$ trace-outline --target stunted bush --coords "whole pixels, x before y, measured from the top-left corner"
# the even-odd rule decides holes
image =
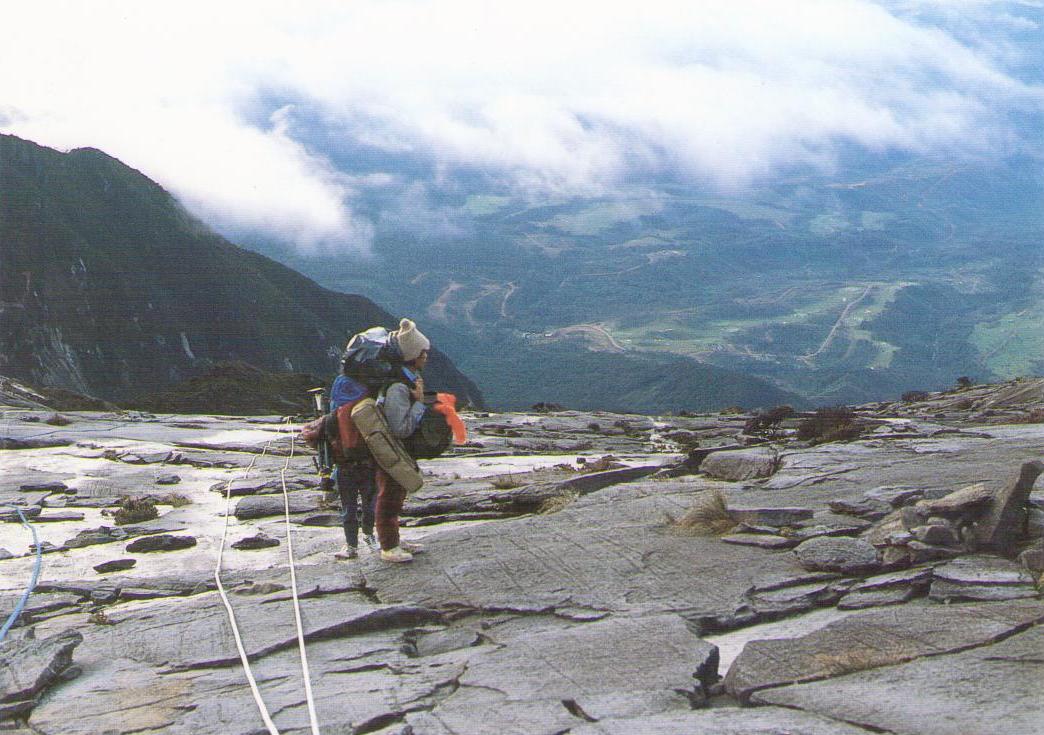
[[[846,406],[836,406],[817,409],[814,415],[801,421],[797,427],[797,439],[809,441],[818,444],[836,441],[849,441],[857,438],[862,434],[863,428],[856,421],[855,413]]]
[[[790,405],[781,405],[764,412],[760,412],[751,417],[744,425],[744,433],[751,434],[761,433],[775,429],[780,422],[795,415],[795,410]]]
[[[901,398],[902,402],[907,403],[926,401],[930,397],[928,393],[924,391],[907,391],[902,394]]]
[[[122,500],[119,508],[114,514],[114,520],[117,525],[123,525],[142,522],[154,519],[159,515],[154,502],[150,497],[133,498],[129,497]]]

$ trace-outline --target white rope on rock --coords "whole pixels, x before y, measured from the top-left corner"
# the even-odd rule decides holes
[[[235,478],[230,478],[226,486],[226,504],[224,528],[221,539],[214,576],[220,595],[227,612],[235,641],[247,680],[255,701],[265,725],[270,735],[279,735],[279,731],[274,724],[261,696],[255,679],[253,675],[236,620],[234,611],[230,603],[220,576],[223,555],[228,529],[228,521],[230,513],[231,484]],[[242,477],[247,478],[258,458],[265,456],[274,440],[274,436],[265,446],[260,455],[254,455]]]
[[[280,476],[283,494],[287,550],[292,594],[303,678],[312,734],[320,735],[312,690],[301,616],[293,552],[292,537],[289,508],[289,498],[286,480],[286,473],[295,451],[294,434],[289,417],[286,422],[290,435],[290,451],[280,472]]]

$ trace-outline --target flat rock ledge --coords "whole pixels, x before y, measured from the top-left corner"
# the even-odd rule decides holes
[[[21,717],[32,709],[36,701],[71,665],[74,650],[83,640],[83,635],[74,631],[68,631],[37,641],[33,635],[27,635],[18,640],[7,640],[0,648],[0,722]]]
[[[1044,601],[1012,601],[1008,602],[941,606],[935,605],[909,605],[854,614],[800,638],[751,641],[746,645],[729,670],[724,682],[727,692],[748,703],[754,693],[764,689],[836,677],[855,672],[994,643],[1044,621]]]

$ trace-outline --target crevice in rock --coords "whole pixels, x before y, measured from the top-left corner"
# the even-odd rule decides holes
[[[350,674],[367,672],[381,670],[385,670],[394,671],[390,665],[386,664],[367,664],[362,666],[340,669],[331,669],[327,670],[326,674]]]
[[[381,730],[394,724],[402,723],[405,719],[409,711],[401,711],[403,712],[384,713],[353,727],[352,731],[352,735],[363,735]]]
[[[1027,664],[1044,664],[1044,659],[1038,658],[1025,658],[1006,656],[992,656],[983,658],[984,661],[990,661],[1014,663]]]
[[[573,716],[588,722],[594,723],[599,721],[598,719],[593,717],[584,711],[582,707],[577,703],[575,699],[564,699],[560,701],[567,711]]]
[[[429,608],[410,606],[396,606],[377,609],[356,618],[306,633],[304,637],[306,642],[349,637],[381,631],[443,621],[441,614]],[[237,656],[181,665],[176,665],[167,669],[162,673],[170,673],[207,668],[220,668],[239,665],[241,660]],[[253,662],[265,657],[298,646],[296,635],[248,654],[248,660]]]
[[[806,710],[800,707],[783,703],[771,705],[773,706],[814,715],[828,719],[854,727],[876,735],[900,735],[894,731],[860,722],[838,717],[823,713]]]
[[[810,676],[799,681],[794,681],[751,687],[741,701],[749,701],[751,695],[759,692],[783,688],[789,686],[808,684],[884,668],[899,666],[923,659],[956,654],[991,646],[1004,641],[1027,630],[1044,621],[1044,617],[1039,617],[1029,621],[1012,625],[1010,629],[983,640],[965,645],[925,653],[865,667],[828,675]],[[890,732],[885,729],[878,732]]]

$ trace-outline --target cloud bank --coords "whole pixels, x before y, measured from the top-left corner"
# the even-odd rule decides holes
[[[171,188],[195,213],[221,229],[262,233],[312,250],[352,248],[366,252],[378,222],[357,215],[360,195],[397,185],[422,208],[418,185],[397,171],[356,170],[333,154],[339,144],[402,161],[419,160],[433,172],[427,187],[464,170],[530,196],[597,195],[614,191],[635,177],[664,174],[736,189],[799,165],[830,171],[843,147],[961,156],[1002,155],[1027,144],[1018,121],[1042,115],[1043,104],[1040,2],[815,0],[704,2],[652,0],[628,9],[600,2],[496,4],[466,0],[366,0],[290,3],[256,1],[215,3],[45,2],[8,9],[0,38],[0,130],[60,148],[97,146]]]

